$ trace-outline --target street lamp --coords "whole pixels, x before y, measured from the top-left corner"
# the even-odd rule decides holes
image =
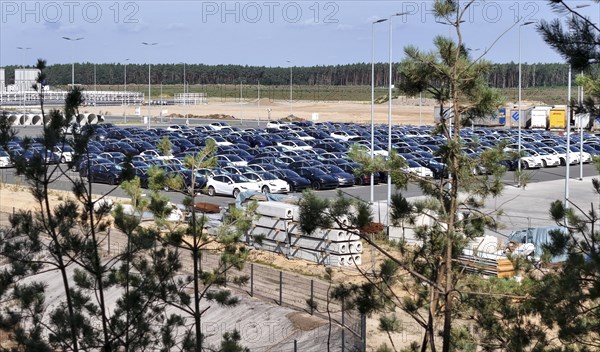
[[[184,106],[187,105],[187,104],[186,99],[187,101],[186,84],[186,64],[187,63],[183,62],[183,104]],[[186,126],[189,125],[189,120],[187,112],[187,108],[186,111],[185,116],[186,122],[185,121]]]
[[[370,155],[373,162],[374,159],[374,87],[375,83],[374,74],[374,50],[375,46],[374,41],[374,28],[375,24],[381,23],[387,21],[387,19],[378,19],[380,20],[373,21],[371,30],[372,34],[372,55],[371,86],[371,144],[371,148]],[[370,178],[370,202],[373,203],[374,201],[374,173],[371,173]]]
[[[148,66],[148,112],[147,129],[150,129],[150,122],[151,118],[150,114],[151,96],[151,65],[149,61]],[[146,42],[142,42],[143,45],[150,46],[154,46],[159,44],[155,42],[151,43]]]
[[[291,64],[293,62],[288,60],[285,62],[290,63],[290,117],[293,115],[293,108],[292,110],[293,104],[293,67]]]
[[[392,70],[392,50],[393,44],[392,40],[393,28],[393,17],[398,16],[402,16],[408,13],[397,13],[392,15],[388,18],[389,24],[389,71],[388,112],[388,159],[390,155],[392,150],[392,81],[393,77]],[[391,195],[392,189],[391,178],[391,174],[392,173],[388,172],[387,179],[387,205],[388,211],[387,215],[388,231],[388,237],[389,235],[389,211],[391,203]]]
[[[567,120],[567,129],[566,134],[567,142],[566,161],[565,184],[565,195],[564,204],[565,208],[569,208],[569,190],[570,168],[570,149],[571,109],[571,92],[572,70],[572,66],[573,65],[569,64],[568,79],[568,87]],[[589,4],[583,4],[574,6],[575,9],[579,9],[584,8],[589,6]],[[572,11],[571,16],[571,20],[574,21],[574,14]],[[580,163],[581,161],[582,152],[580,150]]]
[[[244,124],[243,123],[243,100],[243,80],[240,80],[240,125]]]
[[[75,38],[67,37],[63,36],[62,39],[64,39],[73,42],[79,41],[84,39],[84,37],[79,37]],[[73,89],[75,85],[74,80],[74,58],[72,53],[72,87]]]
[[[530,25],[534,23],[533,21],[528,21],[519,25],[518,32],[519,59],[518,72],[518,126],[518,182],[517,187],[521,187],[521,147],[522,143],[521,136],[522,114],[521,102],[522,98],[522,84],[521,53],[521,27]]]

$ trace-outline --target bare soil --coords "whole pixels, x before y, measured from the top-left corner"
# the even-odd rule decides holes
[[[154,117],[161,116],[168,120],[170,116],[187,116],[191,118],[223,118],[229,116],[238,119],[256,121],[264,121],[268,119],[275,120],[284,118],[292,115],[301,119],[311,120],[314,114],[318,114],[318,121],[371,123],[371,104],[367,102],[322,102],[300,101],[290,104],[286,102],[261,99],[260,102],[256,100],[240,104],[236,102],[222,102],[210,101],[206,104],[198,105],[188,105],[150,106],[150,115]],[[413,100],[395,99],[392,102],[392,123],[402,125],[429,124],[433,123],[433,113],[434,109],[432,105],[424,105],[420,108]],[[83,112],[98,113],[105,115],[113,115],[126,116],[128,121],[135,121],[137,106],[104,106],[100,107],[85,107]],[[388,123],[388,103],[374,105],[374,123]],[[148,106],[143,106],[139,109],[141,116],[148,116]]]

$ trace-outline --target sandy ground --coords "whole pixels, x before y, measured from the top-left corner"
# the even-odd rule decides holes
[[[250,261],[301,274],[322,279],[325,277],[325,267],[308,261],[297,259],[287,259],[282,255],[264,251],[253,250],[250,256]],[[38,207],[33,197],[24,186],[0,184],[0,220],[7,220],[7,215],[18,209],[35,211]],[[318,343],[322,343],[323,329],[323,321],[318,319],[314,321],[308,318],[305,322],[310,322],[310,333],[300,337],[305,347],[310,346],[307,350],[319,350]],[[368,351],[373,351],[384,342],[388,342],[387,337],[378,331],[378,316],[371,316],[367,320]],[[343,283],[360,282],[364,279],[357,268],[333,268],[332,277],[335,284]],[[381,254],[363,242],[364,248],[362,255],[361,271],[372,272],[384,258]],[[51,204],[55,205],[68,199],[75,200],[74,196],[68,192],[51,190],[49,195]],[[407,330],[395,337],[396,346],[406,346],[412,341],[418,339],[418,332],[413,336],[407,336]],[[262,304],[252,309],[251,299],[245,299],[244,307],[253,310],[269,310],[268,305]],[[284,327],[290,330],[288,323],[296,326],[302,322],[303,315],[285,321]],[[401,315],[403,322],[403,326],[412,326],[409,318]],[[290,313],[290,310],[280,310],[279,314],[284,315]],[[240,309],[233,315],[243,315],[247,314]],[[317,339],[311,344],[310,342],[317,334],[322,340]],[[125,200],[114,197],[109,197],[117,202]],[[282,343],[285,345],[284,341],[270,341],[276,344]],[[260,346],[259,342],[252,347]],[[283,321],[276,323],[281,325]]]
[[[276,120],[290,115],[290,106],[289,102],[277,101],[271,101],[267,99],[261,99],[259,103],[257,100],[242,103],[234,102],[222,102],[210,101],[206,104],[198,105],[188,105],[150,106],[150,116],[167,116],[173,114],[200,116],[207,116],[212,114],[227,115],[232,116],[237,119],[250,120],[254,121],[259,119],[263,122],[270,117],[266,109],[271,109],[270,120]],[[314,113],[318,114],[318,121],[339,121],[363,123],[371,123],[371,105],[367,102],[321,102],[299,101],[293,103],[291,107],[291,114],[297,117],[310,120]],[[395,99],[392,103],[392,124],[429,124],[433,122],[433,105],[425,106],[407,105],[414,102]],[[137,106],[111,106],[93,107],[89,106],[83,108],[83,112],[99,113],[105,115],[112,115],[134,117]],[[375,104],[374,119],[376,123],[388,123],[388,104]],[[143,116],[148,115],[148,106],[141,106],[140,111]]]

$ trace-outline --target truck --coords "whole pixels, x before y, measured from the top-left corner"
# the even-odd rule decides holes
[[[562,130],[562,131],[566,130],[567,122],[566,117],[567,119],[566,107],[556,107],[552,108],[549,112],[549,124],[548,128],[551,130]]]
[[[532,109],[531,116],[531,129],[544,129],[544,130],[548,128],[549,113],[552,107],[548,106],[537,106]]]

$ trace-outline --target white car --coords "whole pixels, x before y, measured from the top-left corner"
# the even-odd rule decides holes
[[[332,138],[348,141],[353,138],[359,137],[358,135],[352,134],[345,131],[337,131],[330,134],[330,135]]]
[[[59,159],[61,163],[65,163],[70,162],[73,160],[74,149],[71,146],[67,145],[58,145],[53,148],[53,152]]]
[[[296,132],[297,131],[295,131],[289,132],[289,136],[290,134],[293,138],[305,141],[310,140],[314,140],[315,138],[309,135],[305,132],[304,131],[300,131]]]
[[[521,149],[522,156],[519,158],[520,162],[521,168],[526,169],[535,168],[539,168],[543,167],[542,159],[534,157],[524,149]],[[516,157],[519,149],[508,147],[504,149],[504,152],[511,153],[515,153]]]
[[[150,159],[154,159],[169,160],[175,158],[172,156],[167,156],[161,155],[155,150],[146,150],[142,152],[138,155],[140,156],[146,160]]]
[[[389,154],[388,151],[387,151],[376,145],[373,152],[373,155],[377,156],[377,155],[385,157],[388,157]],[[371,152],[370,143],[369,144],[365,143],[355,143],[361,146],[362,149],[363,147],[365,151],[370,155]]]
[[[542,150],[547,152],[558,157],[560,161],[560,165],[566,165],[566,149],[560,149],[560,147],[541,147]],[[570,153],[569,156],[570,161],[569,164],[575,164],[579,162],[579,155],[574,153]]]
[[[220,154],[222,155],[217,155],[217,160],[222,160],[227,162],[234,166],[247,166],[248,162],[240,157],[236,155],[230,154]]]
[[[260,186],[256,182],[252,181],[241,175],[233,174],[227,174],[225,175],[216,175],[208,178],[206,186],[208,195],[213,196],[218,194],[223,195],[231,195],[236,199],[240,192],[251,191],[261,192]]]
[[[271,121],[267,123],[266,128],[281,129],[282,129],[283,126],[289,126],[289,123],[288,123],[281,121]]]
[[[571,150],[570,154],[576,154],[580,160],[583,160],[583,163],[589,163],[592,161],[592,157],[590,153],[583,151],[580,152],[579,147],[580,146],[571,145]]]
[[[527,152],[528,151],[523,150],[521,150],[523,156],[520,159],[521,164],[524,169],[536,168],[540,168],[544,166],[541,159],[537,159]]]
[[[208,127],[212,129],[212,130],[219,131],[224,128],[229,126],[227,124],[223,122],[213,122],[208,125]]]
[[[542,150],[539,152],[535,150],[526,148],[528,149],[524,149],[531,157],[535,159],[537,164],[538,161],[541,162],[543,167],[552,167],[559,166],[561,163],[560,159],[557,155],[551,154],[548,153]]]
[[[268,172],[249,172],[242,175],[247,178],[257,183],[263,193],[286,193],[290,192],[290,187],[288,182],[278,178],[274,175]]]
[[[277,145],[285,148],[289,150],[308,150],[312,149],[312,147],[304,142],[299,140],[295,141],[291,140],[284,140],[286,141],[278,142]]]
[[[433,178],[433,173],[429,168],[423,167],[414,161],[412,160],[406,160],[407,166],[404,170],[414,174],[418,176],[428,178]]]
[[[12,162],[11,161],[10,156],[7,152],[2,149],[0,149],[0,167],[8,167],[12,166]]]

